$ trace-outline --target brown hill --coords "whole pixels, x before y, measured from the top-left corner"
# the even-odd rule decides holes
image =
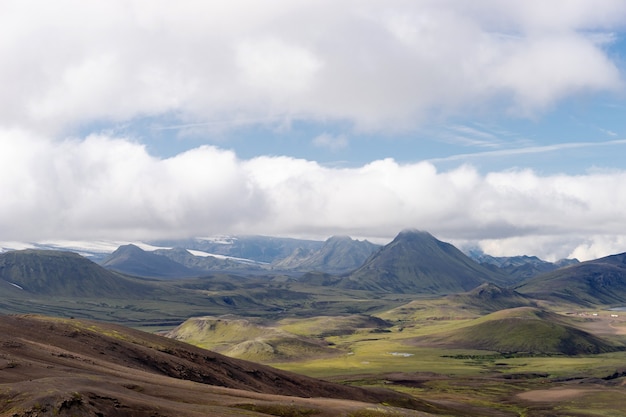
[[[390,391],[375,391],[317,380],[245,361],[233,359],[160,336],[105,323],[33,316],[0,316],[0,416],[140,416],[230,416],[257,415],[247,410],[281,409],[284,415],[308,415],[312,412],[320,416],[345,415],[346,411],[368,407],[367,403],[399,403],[419,407],[419,403],[406,396]],[[426,415],[403,409],[403,415]]]

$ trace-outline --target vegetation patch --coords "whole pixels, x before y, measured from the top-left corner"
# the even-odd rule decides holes
[[[237,408],[280,417],[302,417],[313,416],[321,413],[321,410],[313,408],[308,408],[291,404],[238,404],[233,407]]]
[[[456,330],[434,334],[419,340],[428,343],[438,344],[442,346],[492,350],[503,353],[540,354],[547,355],[562,354],[566,355],[595,354],[623,350],[624,346],[618,346],[564,322],[565,319],[556,314],[529,307],[522,307],[497,312],[472,321],[465,326]]]

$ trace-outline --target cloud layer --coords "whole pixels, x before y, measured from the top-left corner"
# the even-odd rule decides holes
[[[323,238],[335,234],[346,234],[382,241],[389,240],[402,229],[412,227],[428,230],[443,239],[480,242],[492,254],[532,253],[552,259],[573,255],[584,259],[609,253],[625,243],[626,227],[626,195],[618,191],[626,181],[626,172],[594,173],[578,176],[541,176],[529,170],[509,171],[482,175],[469,165],[441,173],[428,162],[401,165],[390,159],[379,160],[357,168],[328,168],[311,161],[286,157],[259,157],[247,160],[239,159],[233,152],[209,146],[203,146],[167,159],[151,157],[143,146],[126,139],[93,135],[81,140],[54,141],[14,130],[0,132],[2,174],[0,184],[4,197],[0,202],[0,228],[4,240],[38,240],[63,237],[69,239],[143,239],[170,236],[190,236],[224,234],[266,234]]]
[[[84,239],[130,239],[235,233],[325,237],[338,233],[384,241],[408,226],[428,230],[443,239],[479,243],[493,255],[528,253],[553,259],[573,255],[584,259],[621,251],[626,247],[625,171],[547,176],[523,169],[482,174],[468,164],[440,172],[429,161],[404,164],[385,158],[352,168],[330,168],[309,160],[280,156],[261,156],[242,160],[233,151],[203,145],[170,158],[155,157],[135,139],[91,128],[165,120],[181,130],[207,127],[226,130],[238,125],[332,122],[346,127],[341,133],[330,130],[310,138],[312,146],[337,151],[348,148],[361,133],[392,135],[456,115],[491,114],[537,118],[562,100],[587,94],[623,92],[621,61],[610,50],[626,23],[626,3],[619,0],[530,0],[517,2],[448,0],[300,0],[232,0],[227,2],[144,0],[48,0],[3,1],[0,8],[0,232],[1,240]],[[485,146],[507,138],[482,138],[472,145]]]
[[[0,10],[0,54],[4,59],[0,72],[0,124],[11,127],[24,126],[48,132],[60,132],[96,121],[126,121],[141,117],[174,114],[184,122],[261,119],[344,120],[358,129],[391,131],[412,128],[430,117],[477,111],[503,111],[520,116],[538,115],[561,99],[586,92],[618,91],[622,86],[621,74],[607,48],[614,39],[613,32],[626,24],[626,5],[620,1],[553,1],[495,2],[490,0],[462,1],[337,1],[323,0],[307,1],[271,0],[267,1],[235,0],[220,4],[190,0],[177,1],[106,1],[60,0],[53,2],[29,0],[4,2]]]

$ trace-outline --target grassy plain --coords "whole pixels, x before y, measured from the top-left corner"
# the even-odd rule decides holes
[[[267,356],[256,358],[277,368],[306,375],[355,385],[390,388],[411,394],[416,398],[432,405],[432,414],[463,416],[625,416],[626,408],[624,404],[626,368],[626,350],[598,354],[576,355],[511,352],[469,348],[457,337],[453,347],[428,342],[432,337],[448,334],[465,334],[467,329],[485,329],[484,323],[502,318],[509,319],[512,313],[499,312],[487,317],[469,309],[437,300],[420,300],[370,316],[356,315],[281,319],[273,322],[272,327],[283,332],[316,339],[329,344],[335,354],[313,357],[303,352],[301,360],[296,352],[287,360]],[[546,315],[550,320],[577,326],[597,334],[617,345],[625,343],[623,317],[612,317],[609,311],[594,312],[588,311]],[[537,313],[530,307],[514,311],[521,321],[537,319]],[[205,337],[201,346],[211,349],[211,337]],[[542,339],[550,339],[550,334],[543,334]],[[245,358],[255,360],[253,356]]]

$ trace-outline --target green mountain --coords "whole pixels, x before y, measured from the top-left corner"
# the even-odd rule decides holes
[[[520,307],[515,309],[502,310],[474,320],[468,325],[459,329],[436,334],[418,339],[418,343],[425,343],[452,348],[475,349],[493,351],[505,353],[546,354],[562,354],[566,355],[593,354],[624,350],[624,346],[618,346],[573,326],[563,316],[531,307]]]
[[[71,251],[30,250],[13,251],[0,254],[0,280],[10,284],[15,289],[19,289],[28,294],[71,297],[127,297],[132,294],[147,294],[153,288],[148,285],[114,273]]]
[[[626,252],[590,261],[584,262],[534,277],[517,286],[516,291],[535,298],[564,302],[586,307],[603,306],[621,306],[626,305]]]
[[[414,230],[407,230],[402,232],[390,243],[375,253],[359,268],[341,280],[338,285],[343,288],[392,293],[414,293],[437,294],[455,293],[468,291],[486,282],[505,283],[507,279],[505,275],[488,269],[478,264],[452,245],[438,240],[428,233]]]
[[[354,240],[346,236],[333,236],[325,241],[321,248],[317,249],[298,248],[288,257],[273,263],[272,268],[279,270],[320,271],[331,273],[342,273],[352,271],[361,266],[366,260],[370,256],[379,249],[379,245],[376,245],[367,241],[362,241]]]

